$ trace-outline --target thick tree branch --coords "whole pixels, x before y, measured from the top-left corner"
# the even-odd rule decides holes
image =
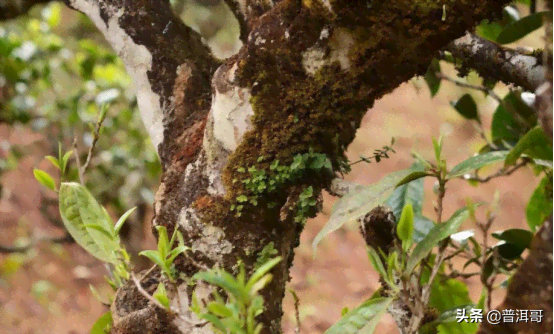
[[[178,227],[191,249],[194,262],[183,255],[176,260],[177,270],[188,278],[199,270],[197,263],[207,267],[217,266],[233,272],[239,258],[251,271],[261,250],[270,242],[285,260],[272,270],[273,280],[262,292],[266,302],[266,310],[259,318],[264,327],[264,333],[281,334],[282,301],[303,221],[317,213],[323,189],[328,189],[334,177],[344,166],[346,148],[353,139],[364,115],[373,102],[416,75],[422,75],[437,52],[483,19],[499,14],[508,0],[468,1],[447,0],[448,15],[444,17],[445,1],[397,1],[391,2],[328,0],[315,1],[283,0],[270,9],[264,6],[261,10],[249,5],[267,2],[245,2],[244,13],[252,29],[243,48],[212,74],[216,64],[196,35],[175,19],[167,1],[141,0],[71,0],[70,5],[88,15],[104,33],[124,61],[139,88],[139,104],[144,122],[158,148],[164,169],[161,185],[156,195],[154,225],[166,225],[170,234]],[[119,289],[113,308],[115,333],[131,333],[130,328],[142,328],[146,316],[154,310],[131,284],[130,289]],[[165,333],[213,333],[210,326],[194,328],[176,318],[169,322],[158,315],[147,325]],[[331,166],[308,172],[293,164],[297,157],[308,157],[310,153],[325,157]],[[188,284],[180,283],[176,297],[187,314],[192,290]],[[300,199],[308,190],[315,204],[307,211],[300,211]],[[210,97],[210,78],[213,90]]]
[[[275,1],[257,0],[224,0],[234,14],[238,21],[241,29],[240,38],[243,42],[246,42],[248,36],[257,22],[258,18],[268,11],[272,6],[275,3],[282,0]]]
[[[123,60],[138,89],[137,96],[142,118],[150,136],[158,150],[164,170],[173,159],[192,159],[198,152],[200,145],[186,142],[193,132],[202,132],[206,116],[210,106],[210,78],[216,67],[217,63],[203,44],[199,35],[183,24],[181,20],[174,14],[168,1],[140,0],[136,1],[118,0],[66,0],[69,6],[86,14],[104,34],[114,49]],[[177,152],[186,148],[188,152]]]
[[[0,21],[2,21],[15,18],[28,12],[35,4],[47,3],[53,0],[0,0]]]
[[[528,54],[507,48],[467,32],[466,35],[450,43],[445,49],[463,61],[464,66],[474,69],[483,77],[522,87],[527,90],[533,92],[543,83],[547,69],[543,64],[543,60],[539,54]]]

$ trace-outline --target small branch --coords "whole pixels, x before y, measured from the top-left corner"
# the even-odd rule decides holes
[[[522,87],[529,91],[533,92],[542,84],[546,72],[546,68],[543,64],[542,59],[532,54],[528,54],[508,48],[469,33],[464,36],[454,41],[447,46],[445,50],[451,52],[453,56],[462,60],[464,66],[467,66],[475,70],[484,78],[496,80]]]
[[[522,161],[511,168],[502,168],[495,173],[484,178],[481,178],[477,176],[473,176],[468,178],[463,177],[465,176],[461,176],[458,178],[465,180],[471,181],[475,181],[481,183],[485,183],[495,178],[500,177],[510,176],[512,174],[516,171],[527,165],[530,161],[529,159],[523,159],[523,161]]]
[[[438,195],[436,211],[437,215],[437,224],[441,224],[442,222],[443,205],[446,189],[445,187],[446,181],[439,179],[439,195]]]
[[[536,0],[531,0],[530,3],[530,14],[535,14],[537,10],[537,4]]]
[[[32,239],[27,245],[21,246],[8,246],[0,245],[0,253],[8,254],[19,253],[24,253],[35,247],[38,243],[45,242],[53,244],[61,244],[72,243],[74,240],[69,233],[65,232],[67,233],[63,236],[59,237],[54,237],[44,236]]]
[[[104,121],[106,117],[107,113],[102,110],[94,132],[93,139],[92,143],[89,149],[87,157],[85,163],[82,167],[82,173],[84,174],[89,166],[92,158],[93,151],[97,142],[99,138],[101,128]]]
[[[499,96],[491,89],[484,86],[475,85],[464,82],[450,77],[441,73],[437,73],[436,75],[438,79],[440,79],[448,81],[454,84],[459,87],[472,89],[481,91],[486,94],[490,95],[492,97],[500,103],[503,104],[503,99]]]
[[[77,135],[75,134],[74,136],[74,140],[72,145],[75,152],[74,157],[75,155],[75,159],[77,166],[80,182],[80,183],[84,185],[85,184],[84,175],[81,165],[80,159],[79,155],[80,156],[77,143]]]
[[[300,334],[301,323],[299,309],[300,301],[298,296],[295,291],[291,289],[290,291],[292,295],[294,300],[295,314],[296,321],[295,334]]]
[[[483,253],[480,265],[481,269],[484,269],[487,259],[488,240],[489,232],[493,224],[496,216],[491,213],[487,219],[486,223],[477,222],[477,224],[481,230],[483,234]],[[486,301],[487,310],[491,310],[492,295],[491,297],[495,276],[494,276],[484,281],[481,280],[483,284],[487,290],[487,294]]]
[[[484,86],[475,85],[471,84],[452,78],[441,73],[437,73],[437,78],[448,81],[454,84],[459,87],[472,89],[481,91],[484,93],[489,95],[495,99],[504,109],[510,113],[516,118],[521,121],[522,124],[529,124],[511,105],[506,104],[504,100],[492,89],[488,88]],[[488,140],[482,131],[482,125],[479,121],[480,128],[480,135],[490,144]]]

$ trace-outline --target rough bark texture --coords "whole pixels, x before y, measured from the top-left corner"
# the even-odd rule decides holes
[[[535,334],[552,333],[553,329],[552,309],[553,301],[553,288],[552,284],[553,280],[553,234],[552,215],[537,233],[533,241],[530,253],[514,276],[508,288],[507,296],[502,304],[494,309],[501,311],[506,310],[541,310],[544,317],[541,322],[534,322],[502,323],[494,325],[484,321],[477,334],[494,334],[498,333],[513,334]]]
[[[234,271],[240,258],[251,271],[259,252],[271,241],[285,260],[272,271],[274,279],[264,291],[266,310],[260,318],[265,327],[264,333],[281,333],[282,301],[303,220],[316,214],[319,205],[300,211],[300,194],[311,187],[317,204],[323,189],[329,188],[336,173],[345,169],[345,150],[352,140],[363,116],[376,100],[416,75],[423,75],[435,54],[484,19],[497,17],[508,0],[422,0],[416,1],[284,0],[278,1],[226,0],[241,22],[244,45],[238,54],[220,64],[211,56],[199,37],[174,15],[167,0],[66,0],[69,6],[86,14],[104,34],[126,65],[138,88],[138,101],[142,117],[152,139],[157,146],[164,172],[156,198],[154,224],[166,226],[170,233],[178,227],[198,264]],[[196,317],[187,310],[192,290],[184,281],[171,293],[172,304],[179,305],[192,323],[169,317],[149,303],[130,282],[119,290],[112,306],[114,321],[113,333],[214,333],[208,325],[195,325]],[[294,165],[294,158],[309,153],[326,155],[332,167],[309,171]],[[177,270],[189,277],[199,269],[187,257],[177,258]],[[150,294],[161,278],[159,272],[153,271],[143,276],[142,285]]]
[[[487,79],[500,81],[510,85],[520,86],[533,93],[544,81],[547,68],[544,64],[552,63],[552,58],[551,53],[549,58],[544,59],[540,53],[525,53],[507,48],[472,34],[468,33],[463,37],[454,41],[447,46],[446,50],[451,52],[455,57],[462,60],[464,65],[475,70],[482,76]]]
[[[344,151],[353,138],[364,114],[374,101],[416,75],[424,74],[435,53],[483,19],[497,15],[507,1],[359,1],[280,1],[272,8],[249,7],[257,2],[246,2],[246,9],[255,8],[253,19],[246,19],[251,30],[241,51],[213,72],[217,65],[197,36],[174,17],[167,1],[141,0],[71,0],[69,4],[89,16],[111,42],[139,86],[139,104],[144,121],[158,149],[165,171],[156,198],[154,224],[181,230],[197,261],[208,266],[218,266],[233,271],[239,258],[251,269],[261,249],[271,241],[285,260],[273,271],[274,279],[264,293],[267,303],[265,312],[260,318],[267,333],[281,333],[282,300],[301,226],[297,223],[299,194],[311,186],[317,199],[344,164]],[[113,305],[115,333],[133,333],[140,329],[156,332],[211,333],[209,326],[197,327],[182,321],[151,315],[153,311],[130,284],[119,291]],[[291,166],[294,157],[310,151],[328,156],[334,171],[322,169],[319,173],[299,172],[287,178],[280,178],[270,165]],[[265,172],[267,182],[274,180],[275,185],[262,192],[246,186],[253,169]],[[173,296],[186,306],[190,299],[190,290],[184,283]],[[189,276],[199,270],[184,258],[178,260],[178,269]],[[316,214],[316,206],[302,217],[303,219]],[[243,205],[239,215],[236,205]],[[448,13],[443,21],[444,7]],[[144,281],[156,280],[146,276]]]

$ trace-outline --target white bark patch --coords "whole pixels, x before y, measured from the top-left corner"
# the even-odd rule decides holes
[[[325,63],[325,55],[324,51],[319,48],[318,46],[314,46],[305,51],[302,55],[302,63],[305,70],[308,74],[312,75],[316,73]]]
[[[512,55],[509,59],[510,64],[516,67],[521,72],[526,73],[529,80],[533,86],[538,87],[544,80],[546,74],[546,70],[545,66],[538,65],[535,57],[524,55]]]
[[[329,11],[329,12],[333,13],[333,9],[331,4],[329,0],[321,0],[321,2]]]
[[[185,319],[181,317],[176,317],[172,324],[177,326],[182,333],[197,334],[214,334],[210,325],[196,327],[193,325],[205,323],[205,321],[201,319],[193,312],[189,308],[192,303],[188,296],[187,290],[189,287],[187,283],[180,285],[177,289],[177,294],[176,298],[172,299],[171,304],[172,308],[179,310]],[[199,282],[195,289],[196,296],[199,301],[205,301],[209,300],[209,297],[213,291],[213,288],[203,283]]]
[[[213,133],[214,139],[220,142],[222,147],[229,151],[234,151],[246,131],[252,128],[250,117],[254,114],[250,100],[251,95],[249,89],[245,88],[240,88],[235,86],[224,92],[219,91],[216,89],[210,113],[213,118]],[[236,65],[230,71],[229,76],[233,77],[236,70]]]
[[[201,238],[197,240],[193,243],[191,247],[193,251],[200,251],[211,259],[216,262],[220,262],[223,255],[230,254],[233,250],[233,245],[229,241],[224,239],[225,235],[224,231],[221,228],[209,225],[204,225],[202,230],[202,234]]]
[[[154,92],[148,79],[147,72],[151,69],[152,63],[152,55],[145,46],[136,44],[128,34],[119,26],[118,21],[120,17],[124,14],[124,9],[119,9],[118,11],[107,9],[110,19],[106,25],[100,15],[100,9],[98,1],[77,0],[73,0],[72,5],[91,19],[109,41],[111,45],[125,63],[127,71],[133,79],[137,90],[137,99],[142,119],[151,139],[156,147],[163,141],[163,107],[160,102],[160,96]]]

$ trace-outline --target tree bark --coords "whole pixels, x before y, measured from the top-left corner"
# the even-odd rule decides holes
[[[176,227],[183,233],[186,243],[193,249],[195,261],[209,267],[222,267],[231,272],[240,258],[251,271],[260,250],[271,241],[285,260],[273,270],[274,279],[263,292],[267,309],[260,318],[267,333],[281,333],[282,303],[294,253],[302,227],[301,221],[316,214],[318,205],[299,217],[299,194],[311,187],[318,202],[322,190],[329,187],[336,173],[345,168],[345,151],[368,108],[378,99],[415,75],[422,75],[437,52],[481,20],[499,14],[507,1],[424,1],[386,2],[337,0],[333,1],[274,1],[275,6],[258,9],[249,21],[246,43],[237,55],[220,65],[210,54],[197,35],[181,23],[173,14],[168,1],[150,0],[69,0],[67,4],[89,16],[111,43],[139,87],[138,100],[142,117],[152,139],[157,146],[164,172],[156,197],[154,225],[165,225],[171,233]],[[173,319],[154,309],[130,282],[118,291],[112,307],[115,333],[213,333],[210,327]],[[310,173],[302,171],[283,179],[269,167],[273,164],[290,167],[295,157],[311,151],[326,155],[333,168]],[[188,310],[192,290],[183,282],[172,294],[173,304],[179,302],[188,318],[196,319]],[[253,179],[248,170],[265,172],[264,182],[275,181],[274,186],[260,192],[244,185]],[[179,271],[190,278],[199,268],[183,256],[177,262]],[[153,271],[143,279],[143,286],[148,292],[158,284],[159,272]],[[244,1],[246,10],[258,2]],[[239,215],[236,205],[244,205]]]
[[[178,228],[193,251],[194,262],[182,255],[176,262],[178,271],[189,278],[200,269],[197,264],[233,271],[239,258],[251,271],[260,251],[271,242],[285,260],[272,271],[274,279],[263,292],[267,309],[260,317],[265,333],[281,333],[282,303],[294,254],[305,219],[316,215],[319,204],[307,211],[299,210],[300,194],[311,187],[315,198],[320,204],[322,190],[329,188],[336,174],[345,170],[345,150],[353,139],[364,115],[373,102],[416,75],[423,75],[435,54],[484,19],[497,17],[509,0],[391,1],[387,2],[334,0],[226,0],[241,23],[243,46],[239,53],[222,63],[215,60],[199,36],[175,17],[168,0],[65,0],[69,6],[87,15],[103,33],[124,62],[138,89],[137,97],[142,118],[150,136],[157,148],[163,167],[162,181],[156,196],[154,225],[167,226],[169,233]],[[149,303],[131,282],[118,291],[112,307],[114,322],[112,333],[214,333],[208,325],[200,324],[188,308],[193,290],[183,279],[177,288],[170,292],[173,304],[180,307],[190,322],[169,316]],[[333,168],[310,171],[291,167],[295,158],[310,152],[325,155]],[[151,294],[160,279],[159,271],[150,271],[142,279],[142,287]],[[290,175],[281,175],[271,165],[284,167]],[[211,291],[208,287],[199,297],[204,297]]]
[[[522,321],[511,323],[492,324],[484,319],[477,334],[494,334],[498,333],[513,334],[533,334],[552,333],[553,329],[552,309],[553,301],[553,261],[553,233],[552,216],[550,216],[535,236],[532,244],[530,253],[511,280],[504,303],[494,309],[501,312],[508,310],[529,310],[540,310],[542,316],[541,321]]]

